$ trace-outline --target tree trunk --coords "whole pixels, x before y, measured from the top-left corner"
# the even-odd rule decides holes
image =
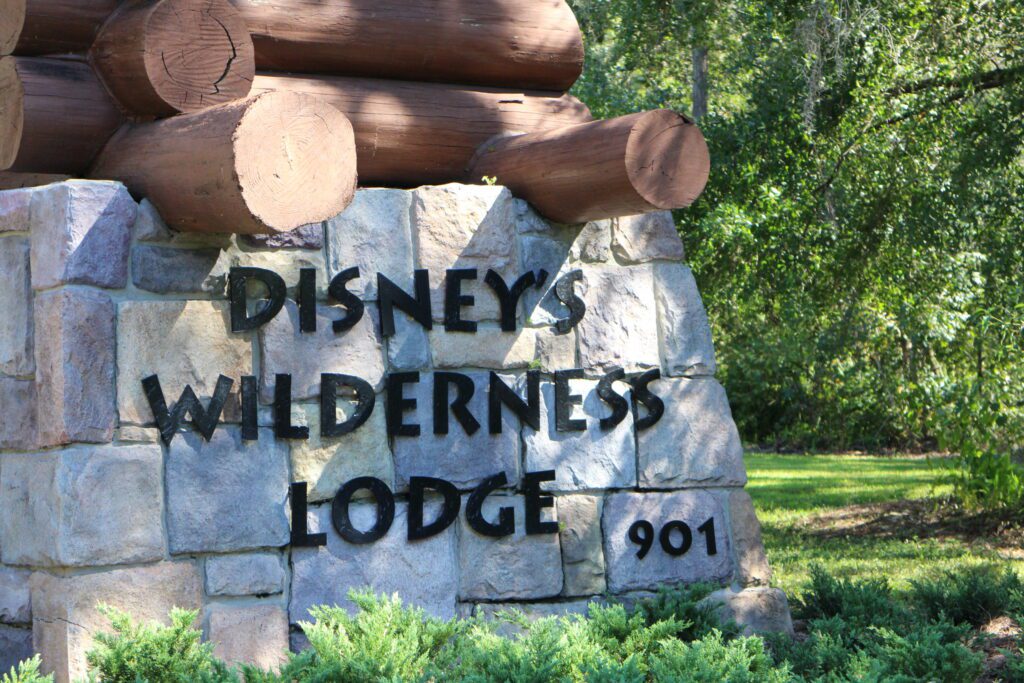
[[[693,76],[692,99],[692,114],[695,120],[699,122],[707,113],[708,109],[708,47],[695,47],[692,52]]]

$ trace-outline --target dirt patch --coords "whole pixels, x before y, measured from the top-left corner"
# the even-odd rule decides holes
[[[1017,623],[1007,616],[1002,616],[994,619],[979,629],[979,642],[976,648],[984,652],[986,657],[984,675],[975,683],[986,683],[993,681],[1000,680],[1000,673],[1006,663],[1006,651],[1014,651],[1020,642],[1024,629]]]

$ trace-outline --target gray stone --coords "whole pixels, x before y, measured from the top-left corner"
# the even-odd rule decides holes
[[[407,540],[407,504],[398,501],[393,524],[385,537],[371,544],[355,545],[342,540],[332,527],[330,504],[310,509],[307,522],[311,533],[327,532],[327,546],[318,548],[294,548],[291,553],[293,566],[290,617],[292,624],[310,620],[308,610],[315,605],[340,605],[354,612],[356,607],[348,598],[349,591],[369,589],[377,594],[397,594],[404,603],[422,608],[432,615],[446,619],[455,616],[458,587],[458,571],[455,525],[428,539],[411,542]],[[350,518],[357,529],[366,530],[372,527],[376,518],[376,504],[355,502],[350,507]],[[424,516],[425,520],[436,519],[437,510],[428,503]]]
[[[258,248],[276,249],[283,248],[290,248],[314,250],[322,249],[324,242],[324,223],[314,223],[302,226],[292,231],[266,235],[242,235],[242,239],[247,245]]]
[[[543,288],[529,288],[521,298],[525,319],[529,325],[554,325],[557,320],[568,318],[569,311],[556,297],[554,289],[558,279],[576,267],[570,260],[571,243],[547,236],[528,235],[520,238],[521,272],[545,270],[549,275]]]
[[[413,193],[408,191],[384,189],[364,189],[357,192],[353,201],[343,213],[327,222],[328,268],[332,277],[346,269],[358,266],[361,276],[348,284],[349,290],[366,300],[377,299],[377,273],[382,274],[407,292],[412,292],[414,268],[410,216]]]
[[[4,415],[0,423],[0,450],[32,450],[36,446],[36,388],[34,380],[21,380],[0,376],[0,405],[4,406]]]
[[[300,653],[310,648],[311,644],[305,634],[301,630],[294,629],[290,632],[289,643],[289,648],[292,653]]]
[[[286,578],[280,555],[276,553],[263,552],[240,555],[212,556],[207,558],[205,563],[206,589],[208,596],[246,596],[279,594],[283,591]]]
[[[563,587],[562,561],[558,534],[526,535],[525,530],[525,514],[523,498],[496,495],[486,498],[482,511],[484,519],[492,522],[498,519],[500,508],[509,507],[514,509],[516,529],[513,535],[497,538],[480,535],[469,526],[465,515],[460,515],[459,542],[459,595],[461,600],[506,600],[547,598],[559,595]],[[542,513],[542,521],[553,521],[553,510]]]
[[[327,296],[328,278],[323,250],[284,249],[262,249],[250,247],[239,236],[233,244],[223,250],[218,270],[228,271],[232,267],[251,267],[269,270],[277,274],[284,280],[288,295],[291,299],[296,299],[301,269],[312,269],[316,271],[316,289],[317,297],[322,300]],[[252,289],[260,291],[262,297],[262,287],[254,284]]]
[[[743,628],[743,634],[749,636],[771,633],[782,633],[792,636],[794,632],[790,611],[785,593],[778,589],[763,587],[754,587],[741,590],[726,588],[715,592],[706,597],[701,603],[714,608],[717,615],[723,622],[733,621]]]
[[[520,234],[543,233],[548,232],[553,229],[551,225],[531,208],[528,202],[514,197],[513,202],[513,211],[515,222],[516,232]]]
[[[151,245],[136,245],[132,250],[132,263],[131,267],[133,284],[140,289],[160,294],[202,292],[223,296],[227,288],[228,269],[220,263],[222,251],[215,248],[188,249]]]
[[[471,371],[464,373],[474,381],[475,391],[467,406],[481,426],[473,435],[467,435],[454,416],[449,413],[449,433],[444,435],[435,434],[433,420],[433,387],[432,376],[424,375],[419,383],[404,386],[404,398],[416,400],[416,408],[404,414],[404,423],[420,425],[420,436],[412,437],[396,436],[393,443],[397,483],[401,489],[406,489],[410,476],[430,476],[442,478],[463,489],[475,487],[482,480],[499,472],[505,472],[511,485],[516,485],[520,476],[520,445],[518,420],[507,408],[502,411],[502,434],[490,434],[488,427],[488,407],[489,373]],[[516,380],[508,376],[501,377],[509,387],[516,387]],[[449,388],[452,396],[455,389]]]
[[[618,218],[615,222],[612,250],[617,260],[624,264],[634,264],[657,260],[683,261],[685,254],[684,247],[676,228],[672,214],[668,211],[658,211],[645,214]]]
[[[693,275],[689,268],[679,263],[654,265],[655,294],[658,308],[659,334],[664,373],[671,376],[688,376],[713,375],[717,370],[716,360],[709,322]]]
[[[578,432],[565,432],[556,430],[555,384],[549,381],[542,385],[541,430],[524,429],[524,441],[526,452],[526,471],[555,470],[557,479],[548,487],[553,490],[573,490],[634,487],[636,483],[636,452],[633,434],[633,420],[631,412],[614,428],[604,431],[600,426],[600,420],[611,415],[612,411],[597,395],[598,382],[590,380],[569,380],[571,394],[582,400],[582,405],[574,407],[571,418],[585,420],[587,430]],[[628,385],[619,381],[613,388],[628,400],[630,396]]]
[[[614,493],[605,500],[602,521],[609,588],[612,593],[641,589],[653,589],[664,583],[725,582],[731,578],[733,571],[732,553],[728,538],[727,519],[717,496],[702,489],[670,493]],[[680,556],[672,556],[662,548],[658,537],[667,523],[680,520],[689,526],[692,536],[692,544],[688,551]],[[628,532],[632,524],[639,520],[647,520],[653,525],[655,532],[649,552],[643,559],[637,557],[639,546],[630,541]],[[697,530],[710,519],[714,520],[715,555],[709,554],[707,534]],[[680,532],[670,534],[671,543],[682,544]]]
[[[206,301],[141,301],[120,304],[118,314],[117,352],[119,373],[118,392],[118,405],[122,423],[151,424],[155,420],[140,381],[153,374],[158,374],[168,407],[172,407],[188,384],[200,398],[205,403],[213,394],[219,375],[223,374],[235,382],[224,412],[225,420],[237,419],[239,412],[238,394],[241,376],[253,374],[251,333],[231,333],[229,311],[226,303]]]
[[[73,442],[108,442],[112,439],[117,417],[115,406],[115,340],[114,305],[106,293],[66,288],[36,295],[34,306],[35,330],[35,356],[38,405],[45,406],[45,419],[38,421],[39,442],[45,446],[59,445]]]
[[[513,332],[504,332],[498,327],[482,326],[474,333],[448,332],[441,328],[433,330],[429,335],[434,367],[457,369],[467,367],[497,369],[517,369],[536,368],[546,372],[575,367],[575,335],[558,335],[548,329],[523,328]]]
[[[677,488],[713,486],[743,486],[746,482],[741,441],[730,410],[724,388],[714,379],[664,378],[649,385],[650,389],[662,399],[665,405],[664,417],[655,425],[638,433],[639,484],[643,488]]]
[[[34,654],[32,643],[32,630],[28,628],[22,628],[0,625],[0,674],[5,674],[18,665],[18,663],[32,658]]]
[[[363,379],[379,390],[383,385],[384,369],[384,353],[377,322],[377,311],[369,306],[360,321],[351,329],[338,333],[334,332],[332,322],[346,315],[341,309],[321,306],[317,310],[317,332],[300,332],[298,306],[292,301],[288,301],[280,313],[260,331],[262,362],[261,396],[264,403],[270,403],[273,399],[276,373],[292,374],[292,398],[297,401],[319,397],[321,373],[332,373],[354,375]]]
[[[35,188],[20,188],[0,191],[0,233],[11,232],[28,232],[30,228],[30,211],[32,196]]]
[[[430,345],[427,332],[420,325],[404,315],[395,315],[395,335],[387,339],[387,351],[390,370],[395,371],[406,371],[426,369],[431,363]]]
[[[730,492],[729,499],[730,519],[732,531],[732,537],[737,559],[739,581],[743,586],[758,585],[769,585],[771,578],[771,572],[763,544],[760,525],[750,495],[741,489]]]
[[[108,605],[129,614],[139,623],[154,621],[166,624],[171,608],[198,609],[202,602],[202,579],[196,566],[190,562],[163,562],[153,565],[62,577],[35,572],[32,577],[33,632],[35,649],[42,655],[44,671],[55,672],[56,683],[85,680],[87,671],[85,654],[93,645],[94,633],[110,631],[110,621],[98,611],[98,605]]]
[[[628,373],[659,367],[657,320],[653,292],[653,280],[649,266],[620,267],[597,266],[584,269],[584,280],[575,287],[587,306],[586,315],[577,328],[581,363],[584,368],[606,371],[614,367],[623,367]]]
[[[38,566],[100,566],[154,561],[164,557],[163,524],[161,511],[163,458],[159,446],[83,447],[36,454],[10,454],[5,456],[0,474],[0,492],[4,501],[0,514],[0,531],[3,538],[2,555],[6,564]]]
[[[413,191],[412,230],[420,267],[431,272],[432,311],[435,321],[443,320],[446,279],[444,275],[447,269],[478,269],[478,280],[462,282],[462,294],[475,297],[475,306],[463,309],[463,317],[472,320],[498,320],[500,313],[498,300],[483,280],[488,269],[494,270],[510,284],[519,276],[515,248],[512,196],[507,189],[495,186],[450,185],[423,187]]]
[[[273,438],[271,431],[261,429],[258,441],[242,442],[238,430],[220,428],[208,443],[195,433],[178,434],[170,446],[166,465],[167,495],[167,525],[171,553],[208,552],[228,552],[287,545],[290,534],[286,508],[289,480],[287,447]]]
[[[132,230],[135,240],[143,242],[161,242],[171,240],[174,234],[160,216],[156,209],[147,199],[143,199],[139,205],[136,220]]]
[[[33,194],[31,210],[32,272],[33,287],[42,290],[65,284],[83,284],[116,289],[126,287],[128,271],[128,252],[131,229],[136,218],[137,206],[121,183],[89,181],[69,181],[37,189]]]
[[[4,286],[0,288],[0,310],[3,314],[0,318],[0,372],[14,376],[28,376],[34,374],[32,299],[30,272],[30,250],[28,237],[10,237],[0,239],[0,273],[4,273]]]
[[[578,233],[573,241],[571,255],[574,260],[590,263],[605,263],[611,258],[611,221],[607,220],[589,222],[579,228]]]
[[[240,606],[221,604],[215,604],[207,607],[208,641],[214,644],[213,655],[231,665],[248,664],[263,669],[276,670],[287,661],[287,652],[289,648],[289,625],[285,608],[275,604],[261,604]]]
[[[601,513],[603,498],[597,496],[579,495],[567,495],[556,498],[560,529],[560,539],[564,579],[563,595],[570,596],[603,594],[607,589],[601,527]]]
[[[309,440],[295,440],[291,442],[291,457],[293,481],[308,482],[308,501],[328,500],[333,497],[345,482],[357,477],[366,476],[377,478],[392,486],[394,479],[394,467],[388,440],[383,397],[379,397],[367,422],[354,431],[341,437],[321,437],[320,404],[295,406],[293,411],[298,413],[292,424],[309,426]],[[355,405],[338,395],[338,424],[348,420],[354,413]]]
[[[7,567],[0,567],[0,623],[16,625],[30,625],[31,618],[30,588],[29,584],[30,572],[23,570]]]

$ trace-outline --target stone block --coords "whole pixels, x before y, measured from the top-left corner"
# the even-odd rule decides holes
[[[528,325],[554,325],[557,321],[568,317],[568,310],[556,297],[554,289],[559,278],[575,268],[576,264],[571,258],[572,243],[566,240],[556,238],[552,235],[525,235],[519,238],[519,249],[521,257],[521,264],[520,268],[521,272],[545,270],[549,275],[543,287],[528,289],[521,298],[521,305]]]
[[[36,380],[38,405],[43,407],[37,426],[41,445],[50,446],[76,442],[110,442],[117,420],[115,404],[115,334],[114,305],[106,294],[90,290],[62,289],[38,294],[34,302]]]
[[[129,245],[131,230],[136,218],[137,206],[122,184],[111,182],[85,181],[70,181],[35,189],[31,205],[32,284],[39,291],[65,284],[80,284],[117,289],[125,287],[127,283]]]
[[[132,263],[131,268],[133,285],[140,289],[160,294],[183,293],[207,293],[223,297],[226,291],[228,278],[228,266],[221,261],[222,250],[214,248],[185,249],[155,245],[140,244],[133,247],[131,254]]]
[[[612,250],[617,260],[623,264],[635,264],[658,260],[681,261],[685,258],[684,247],[675,225],[672,213],[668,211],[658,211],[645,214],[618,218],[615,222]]]
[[[484,519],[493,522],[498,518],[500,508],[511,507],[515,514],[515,533],[501,538],[483,536],[470,527],[463,513],[459,519],[459,596],[461,600],[520,600],[548,598],[559,595],[563,588],[562,561],[558,534],[526,535],[525,530],[525,514],[523,498],[495,495],[487,498],[482,509]],[[553,510],[549,510],[541,516],[543,521],[553,521]],[[467,507],[464,499],[463,510]]]
[[[358,376],[379,390],[383,385],[384,369],[384,353],[376,309],[370,306],[355,327],[336,334],[331,326],[334,320],[344,317],[345,313],[342,309],[322,306],[317,310],[317,332],[300,332],[298,306],[292,301],[288,301],[280,313],[260,331],[262,362],[261,396],[264,403],[272,402],[274,394],[275,374],[292,374],[292,398],[296,401],[318,398],[320,391],[321,373],[334,373]]]
[[[732,553],[728,538],[727,519],[718,498],[704,489],[670,493],[613,493],[605,500],[602,517],[602,523],[609,589],[613,594],[640,589],[654,589],[663,583],[727,582],[733,574]],[[660,537],[666,525],[676,521],[684,522],[691,531],[691,546],[681,555],[670,554],[661,544]],[[654,532],[649,552],[642,559],[637,556],[642,547],[630,541],[628,532],[631,526],[641,519],[653,524]],[[684,548],[683,531],[670,531],[668,539],[672,548]],[[698,530],[710,520],[714,520],[713,529]]]
[[[0,233],[11,232],[28,232],[30,228],[30,212],[32,197],[35,188],[19,188],[4,191],[0,191]]]
[[[672,376],[695,376],[716,374],[717,366],[709,322],[693,275],[690,269],[680,263],[659,263],[654,266],[655,295],[658,309],[659,335],[664,374]]]
[[[242,441],[238,430],[220,428],[208,443],[196,432],[177,435],[169,449],[166,468],[167,494],[167,526],[171,553],[210,552],[227,552],[283,546],[289,542],[290,530],[286,509],[289,479],[287,445],[274,439],[270,430],[260,430],[258,441]]]
[[[4,273],[4,286],[0,288],[0,310],[3,314],[0,318],[0,372],[12,376],[28,376],[34,374],[33,339],[32,295],[30,275],[30,248],[28,237],[8,237],[0,239],[0,273]]]
[[[221,262],[225,271],[233,267],[251,267],[269,270],[277,274],[284,280],[288,296],[294,300],[297,296],[301,269],[314,269],[316,273],[316,289],[317,297],[322,300],[326,298],[329,279],[322,250],[294,249],[262,249],[250,246],[238,235],[234,244],[223,250],[221,257]]]
[[[324,223],[315,223],[302,226],[292,231],[267,235],[242,235],[241,238],[244,243],[255,248],[274,249],[285,249],[289,248],[315,250],[323,249],[324,241]]]
[[[584,279],[576,285],[577,294],[586,303],[587,313],[577,328],[582,368],[606,371],[614,367],[623,367],[628,373],[659,367],[657,319],[654,300],[653,278],[649,266],[635,266],[626,268],[614,266],[584,267]]]
[[[132,229],[134,239],[141,242],[157,242],[170,241],[174,234],[148,199],[144,199],[140,202],[137,212],[136,220]]]
[[[458,369],[467,367],[497,369],[517,369],[536,368],[546,372],[575,367],[575,335],[559,335],[549,329],[522,328],[515,332],[504,332],[500,328],[480,326],[476,333],[447,332],[441,327],[429,333],[432,358],[436,368]]]
[[[754,587],[741,590],[726,588],[712,593],[701,602],[704,604],[713,607],[719,619],[724,622],[733,621],[742,627],[744,635],[749,636],[773,633],[781,633],[792,636],[794,632],[790,611],[785,593],[778,589],[763,587]]]
[[[304,633],[300,629],[293,627],[290,632],[289,643],[290,651],[293,653],[300,653],[310,648],[310,644],[308,639]]]
[[[387,339],[387,351],[390,370],[395,371],[409,371],[425,369],[431,365],[430,343],[428,338],[428,334],[423,327],[404,315],[395,315],[395,335]]]
[[[36,446],[36,388],[34,380],[21,380],[0,376],[0,403],[3,407],[3,419],[0,419],[0,450],[32,450]]]
[[[664,416],[656,425],[638,433],[639,484],[641,488],[677,488],[715,486],[743,486],[746,482],[741,441],[730,410],[724,388],[714,379],[663,378],[649,385],[649,389],[660,397],[666,406]]]
[[[520,476],[520,444],[518,419],[507,408],[502,411],[502,434],[490,434],[488,427],[488,407],[489,373],[470,371],[462,373],[473,379],[475,390],[466,407],[481,425],[474,434],[469,436],[453,416],[449,414],[449,434],[439,435],[434,433],[433,412],[433,383],[430,375],[424,375],[419,383],[404,386],[404,397],[416,400],[416,407],[404,415],[405,424],[419,424],[421,434],[417,437],[396,436],[393,441],[396,477],[399,488],[406,489],[410,476],[431,476],[446,479],[462,489],[473,488],[484,479],[500,472],[505,472],[511,485],[515,485]],[[503,381],[510,387],[516,386],[515,378],[502,374]]]
[[[212,556],[205,560],[206,589],[207,594],[213,596],[240,596],[273,595],[283,592],[286,577],[280,555],[276,553],[262,552],[240,555]]]
[[[207,607],[208,641],[214,644],[213,654],[230,665],[247,664],[266,670],[276,670],[287,661],[287,654],[289,647],[289,625],[286,611],[283,607],[273,604],[262,604],[242,606],[215,604]]]
[[[238,419],[239,411],[238,395],[241,376],[253,374],[251,333],[231,333],[228,305],[223,302],[201,301],[139,301],[120,304],[118,314],[117,352],[119,373],[118,392],[118,406],[122,423],[151,424],[155,420],[140,382],[152,374],[158,374],[168,407],[173,407],[186,385],[190,385],[204,404],[213,394],[219,375],[223,374],[234,381],[232,392],[224,411],[224,420]]]
[[[161,511],[163,459],[159,446],[82,447],[36,454],[10,454],[5,456],[0,474],[0,495],[4,499],[0,514],[0,533],[4,540],[1,549],[4,563],[20,565],[89,567],[154,561],[164,557],[163,524]]]
[[[110,630],[110,621],[98,611],[97,605],[105,604],[130,614],[137,622],[157,621],[166,625],[171,608],[196,609],[202,607],[202,577],[192,562],[164,562],[150,566],[129,568],[72,576],[54,576],[38,572],[32,576],[33,636],[35,649],[42,655],[44,671],[55,673],[56,683],[86,680],[85,654],[93,646],[92,634]]]
[[[341,214],[327,222],[327,239],[328,267],[331,277],[348,268],[359,267],[361,277],[348,283],[348,289],[365,300],[377,299],[377,273],[382,274],[407,292],[412,292],[414,264],[411,228],[411,209],[413,192],[389,189],[364,189],[357,192],[353,201]]]
[[[535,212],[528,202],[522,199],[513,198],[513,212],[515,223],[516,233],[521,234],[542,233],[549,232],[552,228],[552,224],[548,223],[545,219]]]
[[[349,591],[370,589],[377,594],[397,594],[405,604],[416,606],[435,616],[448,619],[455,615],[458,590],[458,570],[455,525],[432,538],[411,542],[407,540],[407,504],[398,501],[392,527],[385,537],[371,544],[355,545],[342,540],[331,525],[331,505],[325,505],[309,509],[308,524],[311,533],[326,532],[328,546],[317,548],[295,548],[292,552],[292,587],[289,614],[292,623],[311,620],[307,611],[313,606],[325,604],[342,606],[354,612],[356,607],[348,598]],[[376,518],[376,504],[355,502],[350,507],[350,517],[355,527],[364,530],[371,528]],[[424,516],[426,520],[434,519],[437,512],[428,505]]]
[[[541,429],[537,431],[528,428],[524,430],[526,471],[555,470],[557,479],[547,487],[552,490],[572,490],[634,487],[636,483],[636,452],[633,433],[633,419],[631,411],[615,428],[604,430],[600,427],[600,420],[611,415],[612,411],[599,397],[597,391],[598,382],[591,380],[569,380],[570,392],[582,401],[582,405],[573,407],[569,417],[586,422],[586,431],[556,431],[555,386],[553,382],[542,383]],[[619,382],[614,385],[615,390],[629,401],[630,393],[627,383]]]
[[[29,584],[30,572],[23,570],[7,567],[0,567],[0,623],[12,625],[29,625],[31,621],[30,589]]]
[[[300,413],[293,423],[309,426],[310,440],[292,440],[291,447],[292,477],[294,481],[308,482],[308,501],[328,500],[333,497],[345,482],[360,476],[370,476],[384,481],[392,487],[394,479],[394,467],[387,434],[384,399],[380,396],[367,422],[354,431],[341,437],[321,437],[320,404],[296,406],[294,412]],[[354,414],[354,405],[338,396],[338,423],[344,422]]]
[[[412,233],[419,260],[418,267],[431,272],[432,311],[435,320],[442,321],[444,316],[445,272],[449,269],[478,269],[478,280],[462,282],[462,294],[475,297],[475,306],[463,309],[463,317],[472,320],[498,320],[500,313],[498,301],[483,279],[490,268],[501,275],[510,286],[519,276],[515,248],[515,214],[510,191],[499,186],[475,186],[451,184],[442,186],[419,188],[413,192],[412,215]]]
[[[760,525],[750,495],[741,489],[730,492],[729,503],[732,537],[737,560],[740,583],[745,586],[756,585],[769,585],[771,578],[771,571],[763,544]]]
[[[596,595],[604,593],[607,589],[601,527],[602,497],[585,495],[567,495],[556,498],[560,529],[560,539],[564,579],[563,596]]]
[[[611,239],[612,233],[610,220],[588,222],[578,229],[572,228],[575,234],[572,244],[571,253],[573,260],[589,263],[604,263],[610,260],[611,254]]]
[[[0,625],[0,675],[8,673],[21,662],[32,658],[34,654],[32,643],[32,630],[29,628]]]

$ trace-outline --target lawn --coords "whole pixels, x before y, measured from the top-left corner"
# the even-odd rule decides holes
[[[905,504],[899,501],[941,497],[949,492],[941,483],[943,461],[912,457],[879,457],[855,455],[786,455],[753,453],[746,456],[749,490],[762,523],[765,544],[774,574],[773,583],[791,595],[798,594],[806,583],[812,563],[819,563],[839,577],[887,577],[899,589],[906,588],[911,580],[953,568],[988,562],[1012,563],[1020,571],[1024,566],[1020,547],[986,532],[975,533],[922,522],[922,518],[938,518],[933,503]]]

